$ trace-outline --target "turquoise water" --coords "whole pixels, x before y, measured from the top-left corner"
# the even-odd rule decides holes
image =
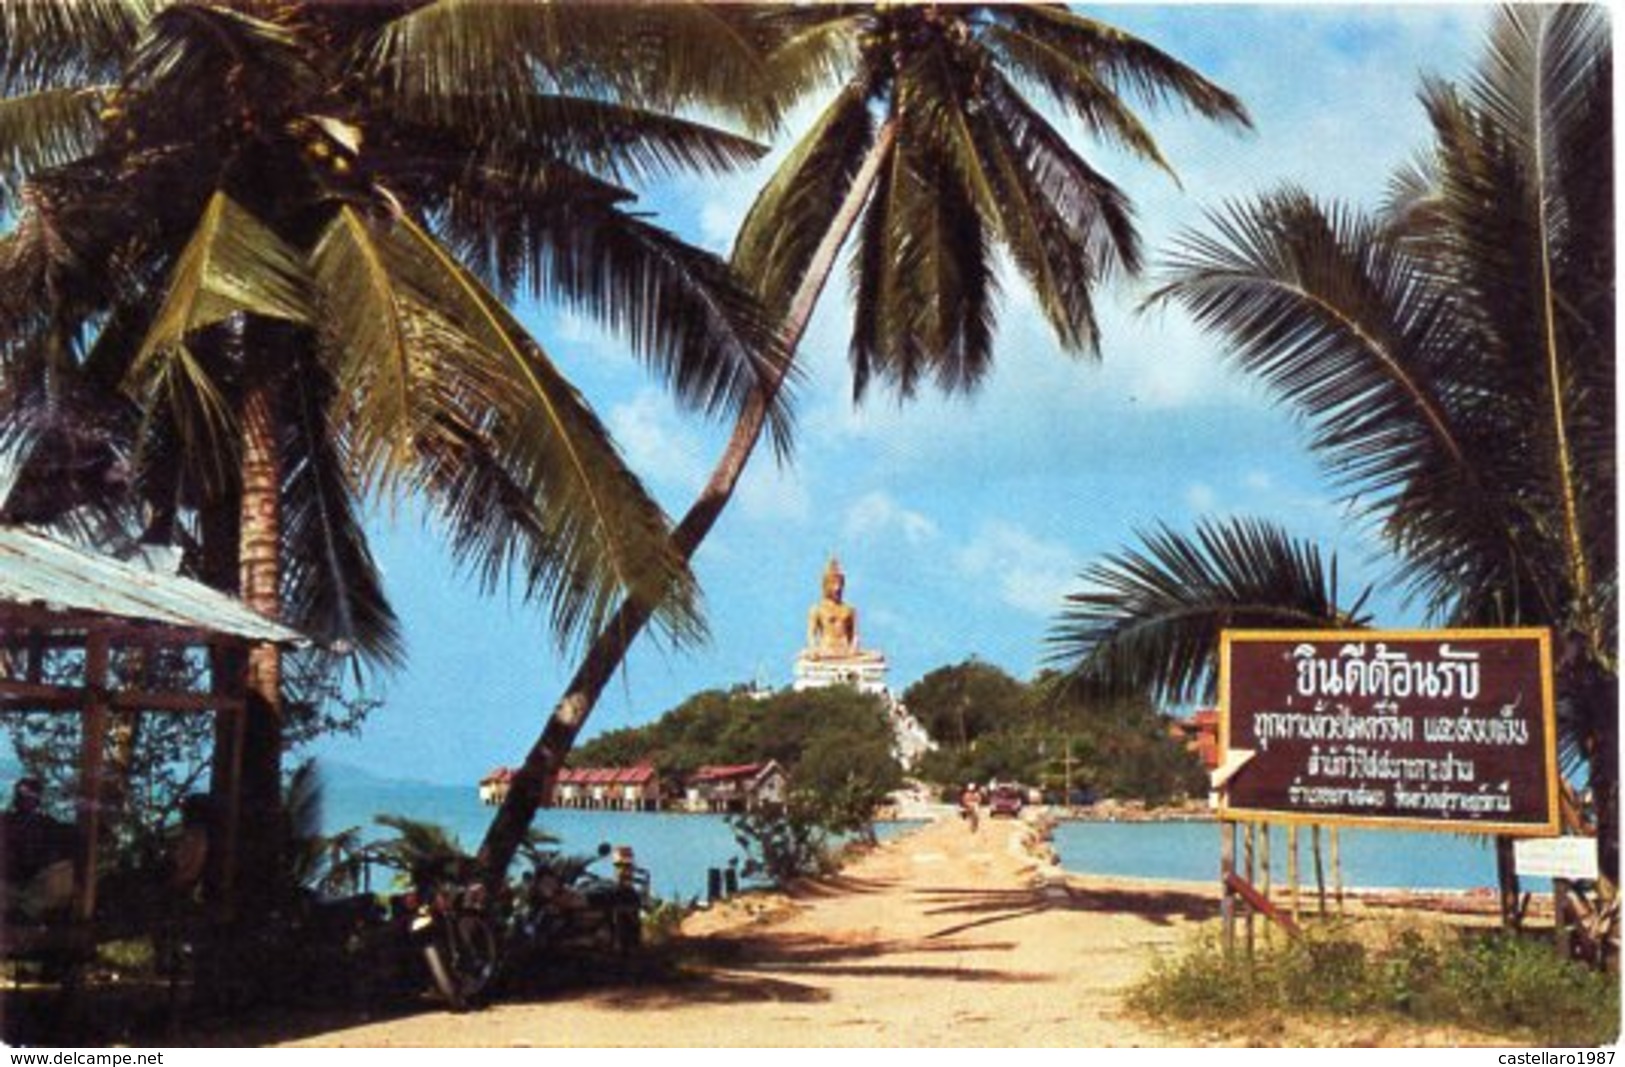
[[[559,837],[566,852],[589,854],[602,842],[633,846],[639,863],[651,871],[653,891],[663,898],[684,900],[705,895],[707,870],[745,857],[723,818],[714,816],[548,809],[540,812],[535,825]],[[1064,822],[1055,829],[1054,844],[1064,869],[1081,873],[1192,881],[1218,880],[1220,832],[1216,823],[1106,823]],[[1346,886],[1427,889],[1468,889],[1495,885],[1495,856],[1485,839],[1430,833],[1343,830],[1340,838]],[[334,783],[325,790],[324,823],[328,832],[361,826],[373,838],[390,833],[373,822],[378,813],[390,813],[442,825],[472,851],[483,837],[494,809],[479,805],[475,788],[368,780]],[[1286,878],[1286,832],[1278,827],[1273,834],[1272,863],[1276,883]],[[1300,878],[1305,885],[1314,882],[1308,830],[1300,832]],[[907,831],[912,824],[880,824],[882,837]]]
[[[590,855],[602,842],[633,847],[638,863],[651,872],[651,890],[662,899],[686,900],[706,895],[708,869],[746,858],[725,821],[721,816],[552,809],[543,809],[533,825],[559,838],[563,852]],[[479,845],[495,809],[480,805],[473,787],[370,782],[330,785],[324,792],[324,829],[330,833],[359,826],[369,840],[388,836],[393,832],[374,823],[376,814],[393,814],[442,826],[455,835],[469,852]],[[908,823],[877,826],[880,836],[905,831]],[[597,869],[608,875],[608,863],[600,863]]]
[[[533,826],[560,838],[562,851],[590,855],[602,841],[633,847],[639,864],[651,871],[651,889],[664,899],[686,899],[704,895],[708,868],[725,866],[731,858],[743,861],[743,853],[722,817],[551,809],[540,812]],[[472,788],[425,786],[328,790],[323,821],[329,832],[360,826],[368,839],[389,836],[392,832],[373,823],[377,813],[395,814],[445,827],[470,852],[479,845],[495,810],[480,804]],[[599,864],[603,874],[610,873],[607,864]]]
[[[1064,869],[1080,873],[1213,882],[1218,880],[1221,841],[1219,825],[1211,822],[1161,823],[1106,823],[1066,822],[1056,827],[1053,842]],[[1344,883],[1347,887],[1429,889],[1469,889],[1496,885],[1495,853],[1487,838],[1438,833],[1344,830],[1339,833]],[[1284,885],[1287,871],[1287,837],[1284,827],[1272,831],[1271,864],[1274,883]],[[1314,873],[1309,830],[1299,832],[1300,884],[1313,884]],[[1329,848],[1324,830],[1322,836],[1326,880],[1331,883]]]

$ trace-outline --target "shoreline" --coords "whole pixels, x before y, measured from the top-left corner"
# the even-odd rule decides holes
[[[1402,909],[1470,916],[1500,914],[1496,890],[1488,887],[1463,888],[1344,885],[1340,891],[1329,885],[1326,890],[1328,901],[1340,897],[1362,908]],[[1211,881],[1083,872],[1062,868],[1049,836],[1060,820],[1044,814],[1028,821],[1033,842],[1031,853],[1035,860],[1052,865],[1064,882],[1077,888],[1131,891],[1152,893],[1172,891],[1220,896],[1222,888],[1216,871]],[[1305,910],[1318,908],[1319,890],[1311,882],[1298,886],[1299,906]],[[1280,904],[1290,898],[1290,889],[1283,883],[1273,885],[1269,897]],[[1531,915],[1550,915],[1550,903],[1535,895]]]
[[[673,969],[543,986],[475,1013],[449,1014],[431,1002],[387,1017],[307,1015],[192,1034],[201,1043],[243,1044],[245,1038],[264,1043],[316,1047],[921,1047],[1189,1047],[1192,1035],[1128,1011],[1122,998],[1153,967],[1218,918],[1219,885],[1075,874],[1059,869],[1047,834],[1057,822],[1034,815],[1016,820],[984,820],[975,831],[953,817],[854,851],[838,872],[774,890],[745,893],[685,916],[672,944]],[[1386,1022],[1336,1043],[1461,1044],[1462,1034],[1436,1028],[1398,1029]],[[1420,901],[1405,901],[1411,911],[1434,911]]]

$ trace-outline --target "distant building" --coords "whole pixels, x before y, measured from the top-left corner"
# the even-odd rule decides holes
[[[783,805],[787,782],[786,772],[776,760],[764,762],[722,766],[702,766],[686,780],[685,805],[690,812],[735,813],[758,810]]]
[[[479,784],[479,797],[482,804],[488,806],[497,806],[505,802],[514,772],[511,768],[499,767],[482,778]]]
[[[656,811],[661,807],[661,785],[658,771],[648,763],[626,768],[566,768],[558,774],[547,806],[565,808],[629,811]]]
[[[1219,714],[1217,709],[1198,709],[1189,719],[1175,720],[1170,724],[1170,734],[1177,741],[1183,742],[1188,750],[1196,754],[1206,769],[1213,770],[1219,765],[1219,740],[1218,736]]]

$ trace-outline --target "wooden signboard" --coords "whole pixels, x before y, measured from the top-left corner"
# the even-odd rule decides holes
[[[1550,632],[1527,630],[1364,631],[1227,631],[1222,637],[1220,740],[1227,777],[1220,798],[1220,818],[1381,826],[1523,836],[1555,836],[1560,827]]]

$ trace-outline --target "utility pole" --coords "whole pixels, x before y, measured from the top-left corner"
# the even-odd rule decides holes
[[[1073,768],[1081,761],[1075,760],[1072,754],[1072,741],[1069,734],[1063,737],[1064,744],[1063,755],[1058,761],[1063,764],[1063,777],[1064,787],[1062,804],[1067,805],[1071,804],[1073,777]]]

